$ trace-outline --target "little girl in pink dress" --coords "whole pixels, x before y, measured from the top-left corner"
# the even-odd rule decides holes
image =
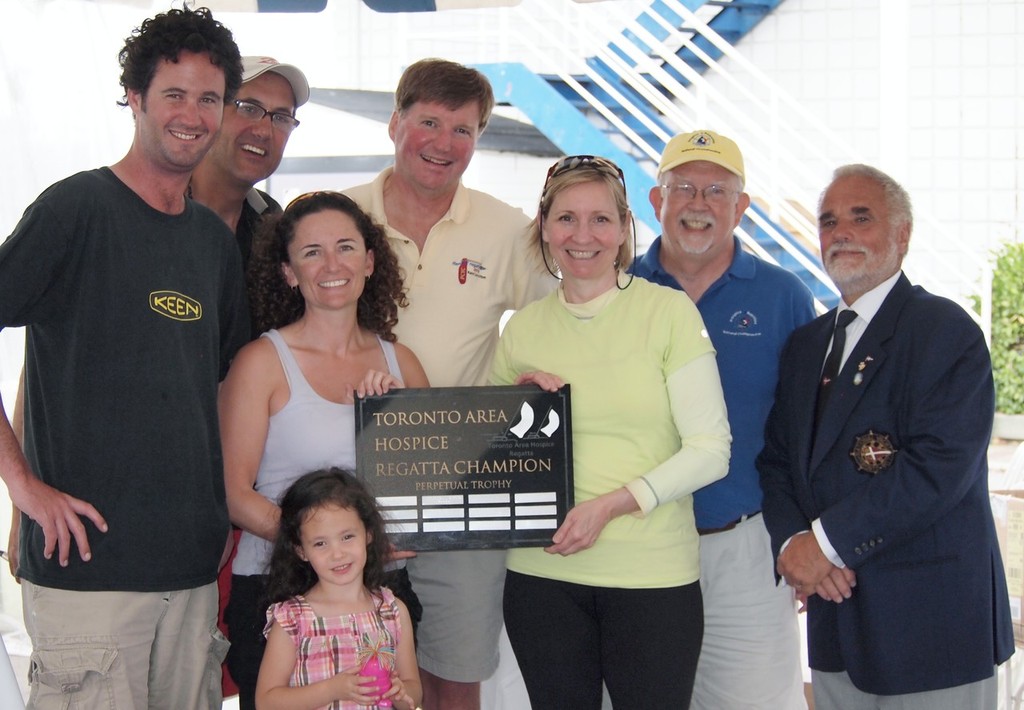
[[[354,477],[338,468],[303,475],[282,497],[280,527],[270,564],[270,598],[274,602],[267,612],[267,641],[256,689],[256,702],[261,708],[355,710],[377,707],[415,710],[422,696],[411,631],[411,621],[405,605],[380,583],[388,548],[384,525],[372,497]]]

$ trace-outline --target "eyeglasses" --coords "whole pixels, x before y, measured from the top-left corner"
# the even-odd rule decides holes
[[[590,155],[576,155],[562,158],[549,168],[542,193],[542,199],[552,178],[567,172],[579,169],[590,169],[613,177],[619,180],[625,189],[626,185],[623,171],[613,162],[603,157]]]
[[[695,199],[698,193],[702,195],[703,199],[710,204],[723,204],[727,202],[730,196],[739,192],[716,184],[709,185],[701,189],[699,189],[690,183],[662,184],[660,189],[680,195],[684,195],[691,200]]]
[[[290,134],[294,129],[300,125],[300,121],[288,113],[270,111],[255,103],[244,100],[235,100],[234,104],[239,115],[253,122],[261,121],[268,114],[271,118],[271,122],[272,126],[286,134]]]

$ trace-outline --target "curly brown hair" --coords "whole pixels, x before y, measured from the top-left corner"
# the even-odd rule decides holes
[[[288,286],[281,265],[289,263],[288,248],[294,237],[297,224],[306,216],[329,210],[338,211],[351,217],[363,239],[367,250],[374,253],[374,268],[357,303],[357,323],[387,341],[393,342],[397,339],[392,331],[398,320],[398,310],[408,305],[396,256],[390,248],[384,228],[373,220],[349,196],[333,191],[317,191],[303,194],[293,200],[281,214],[268,216],[261,224],[255,242],[247,280],[255,335],[298,321],[305,311],[305,301],[300,292]]]
[[[182,51],[199,54],[206,53],[213,65],[222,69],[225,77],[225,104],[234,98],[242,82],[242,66],[240,52],[229,29],[214,19],[209,9],[204,7],[193,10],[186,7],[180,10],[173,9],[145,20],[127,39],[117,57],[122,70],[120,81],[125,93],[118,105],[128,106],[127,91],[136,91],[145,97],[160,62],[166,60],[177,63]]]

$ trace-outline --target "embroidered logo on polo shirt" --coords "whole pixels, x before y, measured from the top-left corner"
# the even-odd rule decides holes
[[[735,312],[729,317],[729,326],[723,329],[723,334],[730,335],[753,337],[760,337],[762,334],[758,327],[758,319],[751,311],[741,310]]]
[[[461,260],[453,261],[452,265],[457,267],[457,277],[460,284],[465,284],[468,276],[484,279],[487,277],[482,273],[486,268],[481,262],[468,258],[462,258]]]
[[[149,296],[149,304],[151,309],[161,315],[174,320],[186,322],[199,320],[202,316],[202,306],[200,302],[183,294],[173,291],[166,290],[151,292]]]

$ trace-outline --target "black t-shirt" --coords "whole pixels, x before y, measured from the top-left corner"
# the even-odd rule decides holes
[[[44,560],[42,529],[22,515],[20,573],[25,579],[44,586],[74,590],[158,591],[190,588],[213,582],[228,530],[216,405],[216,389],[237,349],[247,341],[249,326],[239,251],[229,230],[213,212],[189,200],[182,215],[167,215],[150,207],[106,168],[77,174],[50,187],[29,207],[12,235],[0,248],[0,326],[26,325],[25,448],[29,463],[44,482],[93,504],[110,524],[105,535],[85,520],[94,559],[86,564],[73,551],[67,568],[60,568],[56,557]]]
[[[263,203],[258,210],[254,205],[254,200],[258,205],[258,200],[246,199],[236,228],[236,239],[242,258],[243,270],[247,270],[253,249],[255,236],[260,222],[264,214],[281,213],[282,207],[267,193],[253,188],[254,192]]]

